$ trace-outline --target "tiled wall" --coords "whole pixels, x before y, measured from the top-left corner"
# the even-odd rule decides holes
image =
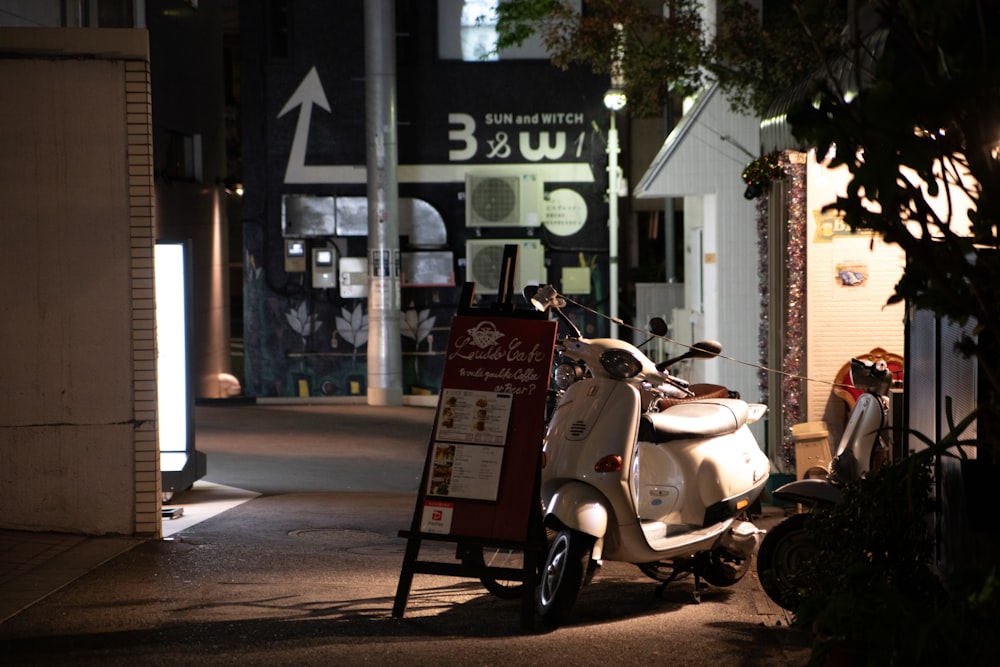
[[[138,534],[160,534],[161,482],[156,423],[156,364],[154,278],[154,224],[152,132],[149,61],[125,61],[126,124],[128,139],[128,182],[133,322],[132,351],[135,399],[134,403],[135,437],[135,529]]]

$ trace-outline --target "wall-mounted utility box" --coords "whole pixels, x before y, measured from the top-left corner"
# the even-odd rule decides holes
[[[340,292],[342,298],[364,298],[368,296],[368,262],[366,257],[344,257],[340,259],[338,268]]]
[[[285,267],[285,271],[289,273],[304,273],[306,270],[306,245],[304,239],[285,239],[285,251],[284,255]]]
[[[334,265],[335,251],[332,247],[319,247],[312,250],[312,286],[315,288],[335,288],[338,284],[338,279],[337,272]]]

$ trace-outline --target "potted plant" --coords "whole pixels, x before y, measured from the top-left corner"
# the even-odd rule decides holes
[[[846,485],[842,502],[829,510],[813,514],[806,527],[817,548],[813,556],[802,563],[795,580],[804,593],[796,613],[794,625],[816,633],[810,665],[853,664],[884,665],[993,664],[992,641],[1000,614],[1000,571],[995,567],[943,575],[935,569],[934,476],[936,457],[956,455],[957,435],[971,422],[972,414],[939,443],[931,443],[917,434],[929,447],[885,465]]]

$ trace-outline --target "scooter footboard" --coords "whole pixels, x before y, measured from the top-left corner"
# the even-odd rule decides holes
[[[607,532],[608,522],[607,499],[590,485],[572,481],[561,484],[551,495],[545,504],[545,512],[547,516],[553,516],[568,528],[582,532],[601,540]]]

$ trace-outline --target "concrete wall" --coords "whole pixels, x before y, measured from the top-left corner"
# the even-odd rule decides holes
[[[229,248],[225,182],[231,175],[227,173],[224,118],[223,56],[220,1],[201,0],[196,11],[182,12],[150,11],[148,15],[149,46],[152,71],[153,133],[156,213],[156,239],[163,241],[190,241],[194,288],[192,297],[194,330],[190,352],[195,396],[202,398],[226,398],[230,392],[219,379],[231,372],[230,347],[230,323]],[[199,178],[179,178],[170,173],[169,134],[196,137],[201,148],[195,168]]]
[[[0,28],[0,283],[0,507],[0,527],[99,534],[156,534],[159,530],[160,483],[156,437],[153,277],[153,194],[148,45],[145,31],[128,30]]]

